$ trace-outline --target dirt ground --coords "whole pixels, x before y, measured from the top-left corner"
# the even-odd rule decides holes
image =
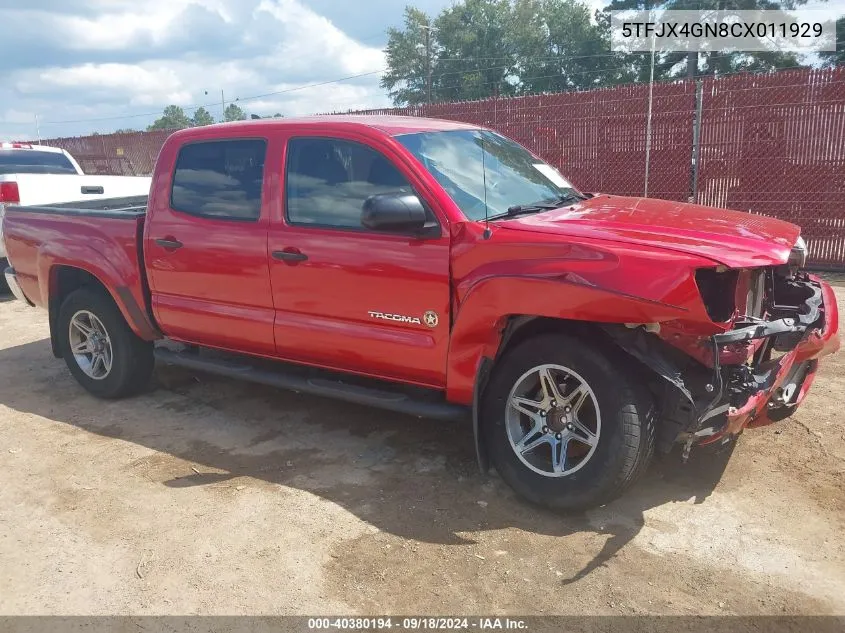
[[[410,418],[166,367],[157,368],[154,390],[128,401],[102,402],[88,396],[50,352],[46,314],[0,296],[0,614],[780,614],[845,614],[845,398],[845,353],[826,359],[811,396],[795,417],[780,424],[746,432],[730,455],[695,455],[685,467],[673,457],[658,461],[643,481],[622,500],[582,515],[563,516],[541,511],[518,500],[497,477],[483,478],[475,467],[471,428]],[[839,310],[845,312],[845,284],[838,282]]]

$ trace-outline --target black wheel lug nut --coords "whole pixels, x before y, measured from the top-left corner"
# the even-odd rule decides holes
[[[555,436],[557,440],[561,440],[562,436],[560,433],[557,433]]]

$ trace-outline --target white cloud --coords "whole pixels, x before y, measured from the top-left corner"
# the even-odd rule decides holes
[[[42,137],[108,131],[120,127],[145,128],[168,103],[187,107],[210,104],[213,115],[220,116],[219,95],[223,89],[227,103],[236,99],[247,112],[290,115],[388,105],[384,93],[378,86],[379,74],[366,74],[383,69],[386,63],[380,46],[358,41],[333,22],[296,0],[149,0],[143,3],[115,0],[89,0],[75,12],[68,3],[49,13],[43,1],[28,9],[0,9],[0,23],[14,24],[15,39],[5,50],[17,50],[15,59],[0,60],[0,138],[25,138],[33,136],[35,115],[40,116]],[[300,87],[363,74],[368,76],[312,87]]]

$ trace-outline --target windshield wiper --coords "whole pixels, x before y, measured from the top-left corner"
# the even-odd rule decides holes
[[[570,202],[584,199],[580,195],[573,193],[554,198],[509,207],[505,213],[497,214],[489,217],[488,219],[492,220],[521,215],[547,210],[554,210]]]

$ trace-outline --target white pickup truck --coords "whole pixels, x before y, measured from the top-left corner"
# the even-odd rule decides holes
[[[95,200],[100,198],[129,197],[149,194],[151,177],[85,175],[78,164],[68,152],[59,148],[23,143],[2,143],[0,145],[0,271],[5,265],[6,254],[3,238],[3,216],[6,205],[46,205],[58,203]]]

